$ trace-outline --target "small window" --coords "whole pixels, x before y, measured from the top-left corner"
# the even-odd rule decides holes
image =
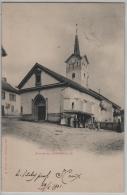
[[[2,91],[2,99],[5,99],[5,91]]]
[[[72,73],[72,79],[75,78],[75,73]]]
[[[7,110],[10,109],[10,104],[8,103],[7,102],[5,107]]]
[[[23,106],[21,106],[21,114],[23,114]]]
[[[36,76],[36,85],[40,85],[41,83],[41,76],[42,75],[38,74]]]
[[[10,101],[16,101],[16,95],[14,94],[9,94],[9,97]]]
[[[3,104],[2,106],[2,116],[6,115],[5,114],[5,108]]]
[[[14,106],[12,104],[11,108],[11,112],[14,112]]]
[[[74,102],[72,102],[72,111],[74,108]]]
[[[41,84],[41,70],[39,69],[37,69],[35,73],[35,82],[36,86],[40,86]]]
[[[85,74],[84,72],[84,76],[85,78]]]

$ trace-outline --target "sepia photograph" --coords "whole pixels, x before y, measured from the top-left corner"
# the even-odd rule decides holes
[[[2,192],[96,192],[109,193],[124,192],[124,126],[124,79],[125,11],[125,3],[119,2],[102,3],[96,2],[62,2],[53,3],[45,2],[21,2],[3,2],[1,6],[2,16],[1,30],[2,34],[1,56],[2,64],[1,68],[2,72],[1,85],[1,118],[2,128],[1,132],[2,152]]]

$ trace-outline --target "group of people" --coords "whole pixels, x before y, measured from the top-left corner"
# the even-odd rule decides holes
[[[68,126],[76,128],[80,128],[81,127],[86,128],[95,129],[99,130],[100,128],[100,123],[98,122],[95,123],[90,121],[80,121],[82,120],[78,117],[74,116],[75,117],[69,117],[68,120]]]

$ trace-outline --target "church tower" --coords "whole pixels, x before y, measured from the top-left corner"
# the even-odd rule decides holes
[[[66,66],[66,77],[78,83],[84,87],[88,88],[88,81],[89,77],[88,70],[89,63],[88,59],[86,55],[82,56],[80,54],[79,42],[78,38],[77,29],[77,24],[76,27],[76,31],[74,47],[74,51],[66,61],[65,60]]]

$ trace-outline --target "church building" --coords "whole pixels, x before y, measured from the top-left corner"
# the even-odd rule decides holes
[[[21,115],[24,120],[36,120],[34,121],[44,120],[66,125],[73,126],[83,127],[90,123],[99,122],[113,122],[114,118],[114,113],[121,109],[118,105],[114,103],[102,95],[96,92],[89,88],[89,65],[90,63],[86,54],[81,56],[80,52],[78,36],[76,31],[74,49],[73,53],[67,58],[66,63],[66,77],[63,76],[55,72],[40,64],[36,63],[19,84],[18,87],[18,91],[20,95],[21,107]]]

